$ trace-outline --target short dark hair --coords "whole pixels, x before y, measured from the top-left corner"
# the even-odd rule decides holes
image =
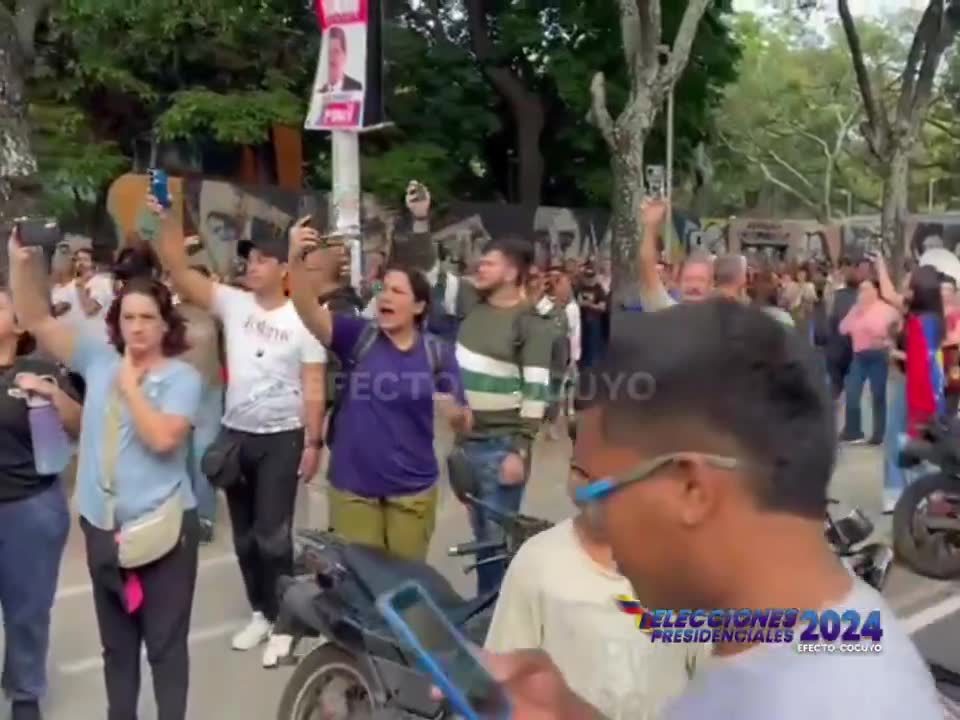
[[[494,252],[500,252],[518,272],[517,282],[518,286],[525,283],[530,268],[534,262],[534,251],[533,244],[517,236],[508,235],[492,239],[485,244],[482,250],[482,256]]]
[[[345,31],[341,26],[332,26],[328,32],[328,41],[332,41],[335,39],[339,41],[344,51],[347,52],[347,43]]]
[[[415,317],[415,322],[421,327],[429,316],[432,291],[431,286],[424,273],[408,265],[401,263],[391,263],[385,270],[383,274],[385,278],[387,273],[394,272],[403,273],[407,278],[415,301],[424,303],[424,311]]]
[[[132,244],[121,249],[114,264],[112,272],[115,278],[122,281],[128,281],[136,277],[157,278],[161,272],[161,264],[157,255],[150,243],[139,238]]]
[[[734,454],[743,462],[743,473],[759,508],[811,518],[822,518],[836,454],[833,405],[813,350],[801,333],[792,332],[763,311],[723,299],[679,305],[657,313],[630,313],[622,319],[628,326],[609,349],[602,364],[582,378],[579,398],[602,408],[604,434],[610,442],[624,446],[636,444],[656,453],[693,451]],[[644,392],[630,392],[635,378],[641,378]]]
[[[165,357],[175,357],[190,349],[186,339],[186,323],[173,304],[173,299],[170,290],[158,280],[147,277],[136,277],[125,283],[116,296],[107,313],[105,321],[111,343],[122,356],[125,350],[125,345],[120,328],[120,318],[123,299],[129,294],[141,294],[152,298],[157,305],[160,315],[167,325],[168,329],[162,341],[162,350]]]

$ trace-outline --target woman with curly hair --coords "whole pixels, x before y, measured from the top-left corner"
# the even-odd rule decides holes
[[[105,316],[109,343],[88,332],[78,331],[52,316],[42,280],[31,271],[41,268],[33,248],[23,248],[14,232],[9,245],[11,284],[15,312],[23,328],[34,336],[42,349],[83,377],[87,387],[80,434],[76,500],[84,537],[103,652],[109,720],[133,720],[137,717],[141,649],[145,644],[151,668],[159,720],[183,720],[186,716],[189,664],[187,641],[197,569],[199,528],[195,499],[187,466],[189,434],[200,400],[203,382],[195,369],[175,358],[186,350],[185,324],[173,305],[170,291],[158,280],[142,277],[126,281]]]

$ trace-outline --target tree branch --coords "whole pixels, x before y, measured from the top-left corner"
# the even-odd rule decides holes
[[[625,62],[631,83],[634,88],[646,81],[643,70],[645,66],[644,57],[644,28],[640,15],[637,0],[619,0],[621,35]],[[655,3],[660,0],[650,0]],[[657,68],[656,63],[652,67]]]
[[[767,152],[771,158],[806,186],[812,190],[814,186],[812,182],[806,178],[803,174],[784,159],[776,152],[768,149]]]
[[[674,41],[664,78],[667,84],[672,86],[678,80],[686,65],[696,36],[698,27],[701,20],[712,0],[689,0]]]
[[[913,102],[917,80],[917,67],[923,55],[927,38],[931,33],[935,33],[941,9],[936,9],[937,1],[929,4],[925,10],[914,34],[901,77],[901,88],[898,106],[898,119],[909,117],[910,107]]]
[[[593,76],[590,89],[591,97],[591,108],[587,118],[600,132],[611,151],[616,151],[615,132],[613,121],[606,104],[605,81],[603,73],[599,72]]]
[[[871,78],[865,62],[861,43],[855,22],[849,8],[848,0],[838,0],[838,10],[848,45],[857,82],[862,97],[864,110],[870,132],[866,133],[868,142],[875,154],[879,155],[883,154],[889,128],[886,113],[881,110],[874,95]]]
[[[659,68],[659,46],[661,41],[662,29],[661,6],[660,0],[635,0],[635,4],[639,9],[641,51],[644,66],[648,68]]]
[[[751,163],[760,168],[768,182],[778,187],[793,197],[799,200],[805,205],[819,214],[821,210],[821,206],[807,197],[801,191],[774,175],[768,166],[755,155],[741,148],[736,147],[725,135],[721,133],[719,139],[723,145],[733,152],[742,156]],[[793,169],[786,165],[787,169]]]
[[[912,131],[916,131],[931,101],[936,74],[943,54],[952,43],[958,29],[958,16],[960,10],[944,9],[942,0],[938,2],[932,2],[927,11],[939,4],[940,9],[935,26],[931,31],[932,37],[927,37],[925,53],[911,101],[908,115],[904,115],[902,119],[907,122]],[[920,34],[920,26],[916,34]]]

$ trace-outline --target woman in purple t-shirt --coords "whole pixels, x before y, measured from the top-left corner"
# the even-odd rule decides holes
[[[291,297],[306,327],[350,369],[339,394],[328,475],[330,527],[346,539],[383,548],[404,558],[425,559],[434,527],[439,469],[434,451],[434,412],[436,406],[459,432],[467,429],[471,421],[453,348],[423,333],[421,326],[429,311],[430,287],[422,272],[395,266],[385,272],[382,291],[376,297],[377,316],[371,328],[369,320],[334,314],[315,300],[303,262],[304,253],[319,248],[320,238],[310,227],[295,227],[291,232]],[[339,263],[338,249],[317,249],[310,266]]]

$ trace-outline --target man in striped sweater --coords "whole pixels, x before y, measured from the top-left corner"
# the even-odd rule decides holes
[[[484,249],[474,281],[477,296],[466,313],[458,334],[457,354],[468,403],[474,415],[473,431],[465,438],[462,446],[479,482],[482,499],[494,507],[511,512],[519,511],[529,470],[532,443],[542,423],[549,398],[551,351],[554,338],[549,326],[541,320],[523,296],[524,284],[533,260],[533,246],[518,237],[492,240]],[[482,593],[499,587],[506,567],[498,562],[478,567],[478,589]],[[483,512],[472,508],[471,522],[477,540],[496,539],[497,528],[485,518]]]

